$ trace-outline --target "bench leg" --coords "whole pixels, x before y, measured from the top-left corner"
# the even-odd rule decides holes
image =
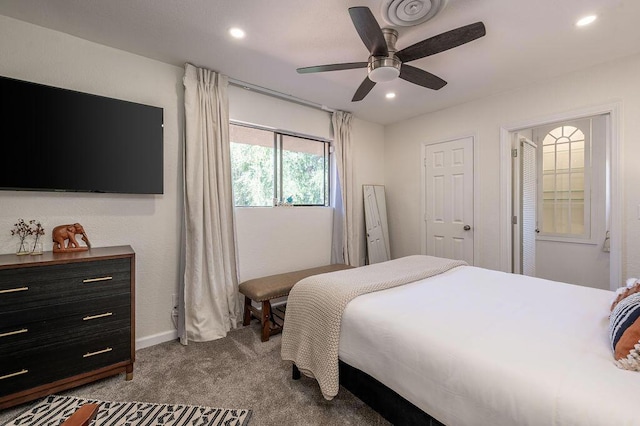
[[[243,325],[247,327],[250,323],[251,317],[251,299],[245,295],[244,312]]]
[[[271,315],[271,308],[270,301],[262,301],[262,305],[261,320],[262,330],[261,341],[264,342],[268,341],[271,333],[271,323],[270,319]]]
[[[264,342],[268,341],[271,335],[277,334],[282,331],[282,328],[272,320],[272,312],[270,300],[262,301],[262,309],[260,310],[256,308],[252,305],[252,301],[249,297],[245,296],[243,323],[244,326],[249,326],[252,317],[259,318],[261,325],[261,341]]]

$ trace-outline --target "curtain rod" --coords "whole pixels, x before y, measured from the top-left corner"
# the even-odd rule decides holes
[[[235,86],[253,91],[270,96],[296,103],[306,106],[322,110],[331,113],[335,112],[336,110],[323,105],[301,99],[291,95],[286,94],[273,90],[249,83],[229,77],[228,80],[230,84]]]

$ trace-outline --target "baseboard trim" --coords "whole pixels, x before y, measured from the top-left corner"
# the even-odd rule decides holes
[[[168,331],[159,333],[149,336],[144,337],[136,340],[136,350],[138,350],[153,346],[162,343],[178,339],[178,334],[177,330]]]

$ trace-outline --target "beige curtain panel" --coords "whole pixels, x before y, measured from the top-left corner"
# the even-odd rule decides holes
[[[332,116],[334,155],[337,170],[340,198],[334,209],[333,252],[339,251],[338,256],[333,256],[333,260],[337,263],[344,263],[354,266],[360,266],[360,251],[358,242],[359,234],[355,218],[355,203],[362,200],[354,200],[354,185],[351,134],[351,128],[352,114],[341,111],[335,111]]]
[[[180,318],[184,330],[180,339],[185,344],[189,341],[207,341],[224,337],[228,331],[238,326],[241,319],[241,305],[239,296],[234,227],[234,210],[232,192],[229,133],[228,98],[227,94],[228,78],[218,73],[186,64],[184,77],[185,97],[185,141],[184,148],[185,246],[184,301],[184,318]]]

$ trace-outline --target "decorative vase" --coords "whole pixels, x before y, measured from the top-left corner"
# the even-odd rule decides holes
[[[43,253],[43,243],[41,242],[37,242],[32,245],[31,246],[31,250],[30,254],[33,255],[42,255]]]
[[[22,241],[16,245],[16,254],[19,255],[27,255],[30,253],[29,248],[30,248],[28,242],[24,241]]]

